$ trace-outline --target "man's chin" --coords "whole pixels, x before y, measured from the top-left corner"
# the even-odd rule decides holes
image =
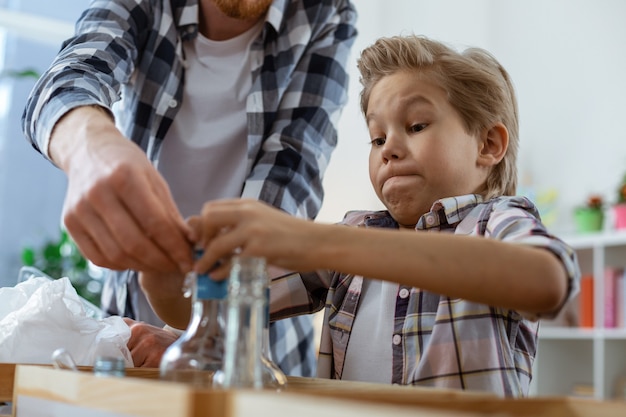
[[[216,6],[227,16],[235,19],[247,21],[251,20],[255,20],[266,14],[273,0],[258,0],[250,1],[228,0],[213,0]]]

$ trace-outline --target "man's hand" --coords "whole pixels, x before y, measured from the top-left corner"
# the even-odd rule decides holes
[[[140,148],[123,136],[103,109],[86,106],[72,110],[57,123],[50,141],[50,156],[66,172],[69,182],[63,210],[64,223],[83,255],[97,265],[116,270],[129,269],[160,272],[189,271],[193,263],[190,233],[171,196],[168,186]]]
[[[135,367],[149,367],[158,368],[160,363],[161,358],[166,349],[179,337],[176,334],[168,330],[141,322],[138,322],[129,318],[124,318],[124,320],[131,330],[131,336],[127,345],[131,353]]]

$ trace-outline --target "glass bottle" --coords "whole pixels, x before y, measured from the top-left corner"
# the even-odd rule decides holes
[[[263,327],[262,353],[264,386],[274,388],[278,390],[284,388],[287,384],[287,380],[286,376],[277,364],[272,359],[270,344],[270,332],[269,328],[270,320],[270,307],[269,309],[270,294],[269,285],[266,286],[265,295],[266,300]]]
[[[224,352],[224,318],[227,281],[214,281],[206,274],[196,274],[192,272],[185,279],[186,296],[192,295],[192,315],[188,326],[184,333],[165,352],[160,363],[160,375],[162,379],[172,381],[189,383],[198,387],[212,387],[214,373],[221,369]]]
[[[227,322],[225,336],[225,350],[222,370],[215,374],[214,385],[223,388],[252,388],[256,389],[269,388],[280,390],[286,383],[286,377],[269,356],[269,280],[266,268],[265,259],[253,257],[233,257],[229,280],[227,302]]]

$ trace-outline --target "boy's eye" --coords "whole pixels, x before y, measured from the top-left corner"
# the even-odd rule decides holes
[[[428,124],[424,123],[418,123],[420,124],[415,124],[410,126],[409,130],[414,133],[419,132],[426,128]]]
[[[383,138],[376,138],[372,139],[371,142],[370,142],[372,146],[381,146],[385,144],[385,139]]]

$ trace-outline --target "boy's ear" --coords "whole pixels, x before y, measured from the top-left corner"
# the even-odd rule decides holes
[[[502,123],[498,123],[482,133],[479,148],[479,153],[477,163],[481,166],[496,166],[504,157],[508,148],[509,139],[508,130]]]

